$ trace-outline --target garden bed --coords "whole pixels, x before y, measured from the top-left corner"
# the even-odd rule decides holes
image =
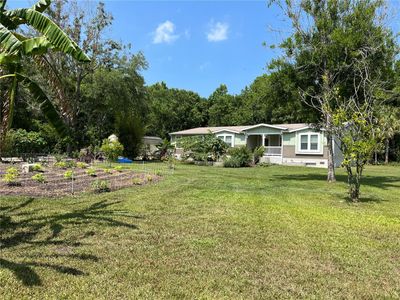
[[[92,186],[95,181],[102,182],[106,182],[111,191],[135,185],[143,185],[159,181],[161,177],[157,175],[148,173],[129,170],[118,170],[110,169],[106,171],[101,168],[93,168],[97,176],[91,176],[86,173],[87,169],[74,168],[66,169],[59,168],[52,165],[43,167],[43,172],[37,172],[21,173],[22,164],[0,164],[0,195],[16,195],[41,197],[39,196],[54,197],[68,195],[85,192],[94,192],[95,190]],[[15,184],[11,186],[4,182],[3,177],[9,167],[15,167],[20,173]],[[42,183],[36,181],[31,178],[34,174],[43,174],[46,182]],[[74,180],[64,178],[64,173],[69,170],[74,172]]]

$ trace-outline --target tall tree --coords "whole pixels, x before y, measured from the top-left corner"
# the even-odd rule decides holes
[[[18,92],[18,86],[21,84],[27,88],[31,93],[34,99],[39,103],[41,109],[48,120],[58,131],[60,135],[65,134],[67,130],[55,107],[46,94],[37,83],[32,80],[25,72],[23,64],[28,58],[34,58],[38,61],[44,60],[47,54],[51,52],[61,52],[65,54],[69,54],[73,59],[83,62],[90,62],[89,58],[67,34],[63,31],[49,18],[43,12],[51,5],[51,0],[41,0],[30,8],[10,10],[6,10],[6,0],[0,0],[0,71],[1,75],[0,79],[8,81],[6,85],[9,88],[4,89],[5,95],[2,95],[0,105],[0,149],[2,145],[7,132],[10,128],[13,120],[15,100]],[[20,29],[21,25],[26,25],[40,34],[35,36],[24,36]]]
[[[395,53],[395,48],[392,35],[380,22],[378,11],[382,8],[383,2],[379,0],[327,0],[313,1],[309,0],[295,1],[288,0],[283,3],[278,1],[271,1],[279,4],[292,22],[293,34],[280,45],[285,51],[286,57],[281,59],[293,64],[306,80],[304,85],[299,87],[300,95],[303,101],[315,109],[320,116],[318,124],[326,130],[328,146],[328,182],[335,181],[333,157],[333,129],[332,117],[338,106],[338,90],[342,100],[353,98],[363,102],[362,95],[366,88],[359,83],[365,80],[354,66],[360,60],[369,63],[368,68],[371,77],[389,81],[393,73],[393,61]]]

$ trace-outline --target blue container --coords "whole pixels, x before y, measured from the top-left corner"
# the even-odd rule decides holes
[[[129,159],[124,157],[121,157],[117,159],[117,162],[120,163],[132,163],[133,161]]]

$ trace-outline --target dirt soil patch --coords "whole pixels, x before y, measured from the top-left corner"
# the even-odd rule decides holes
[[[0,164],[0,195],[17,195],[41,197],[39,196],[52,197],[70,195],[85,192],[89,192],[94,190],[92,186],[93,182],[97,180],[102,181],[106,181],[111,191],[135,185],[143,185],[159,181],[161,177],[153,174],[148,174],[130,170],[123,170],[119,171],[111,169],[107,172],[100,168],[95,168],[96,176],[91,176],[86,173],[86,169],[75,168],[71,169],[74,173],[74,180],[64,178],[64,173],[68,170],[50,166],[43,167],[44,172],[33,172],[22,174],[22,164]],[[20,173],[16,182],[17,185],[10,186],[2,179],[6,171],[9,167],[14,167],[18,169]],[[30,178],[37,173],[42,173],[46,180],[45,183],[40,183]]]

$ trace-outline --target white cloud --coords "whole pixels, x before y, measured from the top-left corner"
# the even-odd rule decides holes
[[[228,23],[216,22],[217,23],[212,22],[211,25],[211,27],[208,33],[207,32],[207,37],[208,41],[212,42],[216,42],[226,40],[228,37],[228,33],[229,25]]]
[[[174,34],[175,30],[175,25],[170,21],[168,20],[163,23],[159,24],[155,31],[153,41],[153,43],[157,44],[162,43],[171,43],[175,41],[175,40],[179,38],[179,35]]]

